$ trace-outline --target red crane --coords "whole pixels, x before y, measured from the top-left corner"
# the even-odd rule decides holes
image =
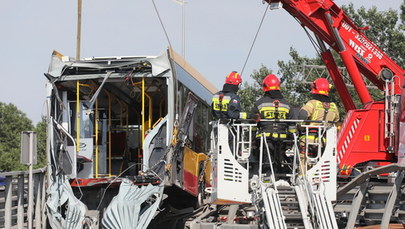
[[[351,19],[331,0],[265,0],[268,4],[281,6],[300,22],[302,26],[307,28],[313,32],[319,44],[321,55],[345,108],[348,112],[338,136],[337,156],[340,170],[340,174],[347,175],[351,173],[353,168],[357,166],[377,166],[395,162],[405,162],[405,150],[401,146],[400,137],[405,134],[405,115],[404,108],[405,94],[402,87],[405,71],[362,33],[363,28],[357,27]],[[341,57],[356,90],[363,105],[362,109],[357,109],[339,71],[336,63],[329,49],[327,49],[325,43],[337,52]],[[381,90],[385,91],[385,101],[374,101],[366,87],[363,76],[369,80]]]

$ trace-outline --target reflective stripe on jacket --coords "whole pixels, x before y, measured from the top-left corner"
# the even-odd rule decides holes
[[[214,111],[220,111],[224,112],[228,111],[228,105],[232,98],[230,97],[232,96],[227,96],[223,94],[215,94],[212,100],[213,107],[212,107]]]
[[[278,100],[275,100],[271,103],[263,103],[258,105],[258,110],[261,118],[268,119],[287,119],[290,110],[290,106],[284,103],[282,103]],[[278,104],[277,108],[274,102],[276,102]]]
[[[277,98],[272,97],[266,94],[261,98],[254,104],[253,113],[255,115],[261,120],[258,124],[260,130],[256,136],[258,137],[262,136],[260,132],[265,132],[266,137],[280,138],[284,138],[288,137],[287,133],[289,132],[287,123],[274,122],[270,122],[262,121],[267,119],[269,120],[278,119],[290,119],[292,116],[292,112],[291,112],[289,103],[281,96]]]
[[[305,110],[308,114],[308,120],[326,121],[330,121],[337,122],[339,119],[339,113],[336,104],[333,102],[322,102],[318,100],[313,99],[309,101],[300,109]],[[320,123],[310,123],[310,125],[320,125]]]
[[[288,137],[288,135],[286,134],[270,133],[266,133],[264,134],[266,137],[279,138],[283,139]],[[256,135],[257,138],[262,136],[262,133],[259,133],[257,134]]]
[[[219,91],[213,96],[212,101],[212,112],[215,118],[220,119],[239,119],[241,115],[240,116],[241,111],[240,100],[239,96],[235,93],[231,92],[225,92]]]

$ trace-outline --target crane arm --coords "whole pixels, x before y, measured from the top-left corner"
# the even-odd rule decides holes
[[[368,103],[373,101],[367,89],[363,79],[362,74],[381,90],[383,90],[385,85],[384,79],[381,77],[383,69],[389,69],[394,75],[398,76],[395,80],[395,94],[401,94],[402,89],[400,82],[404,75],[405,71],[400,67],[362,33],[362,28],[357,27],[351,19],[344,13],[342,9],[331,0],[264,0],[270,4],[277,4],[282,3],[282,7],[287,11],[301,23],[301,25],[311,30],[318,39],[319,42],[325,42],[333,49],[339,53],[345,65],[362,102],[364,104]],[[345,85],[340,83],[340,76],[335,73],[335,77],[331,74],[338,91],[343,101],[351,99],[349,94]],[[322,55],[324,61],[332,62],[331,55]],[[345,104],[347,110],[354,109],[353,103]],[[333,71],[331,67],[328,67],[329,71]],[[320,50],[324,53],[328,50]]]

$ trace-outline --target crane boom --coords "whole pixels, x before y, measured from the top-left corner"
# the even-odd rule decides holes
[[[401,83],[405,75],[405,71],[362,33],[365,28],[359,28],[333,0],[265,0],[268,4],[281,6],[299,22],[303,27],[307,28],[313,32],[319,45],[321,56],[335,85],[343,104],[348,112],[338,137],[337,157],[341,173],[349,174],[356,165],[373,164],[379,166],[385,163],[390,163],[403,160],[405,164],[405,153],[398,138],[405,133],[405,116],[404,108],[405,94]],[[326,48],[325,43],[327,44],[340,55],[356,90],[363,105],[363,109],[356,109],[354,103],[331,52]],[[365,85],[364,76],[381,90],[385,92],[385,101],[374,101]]]
[[[382,69],[386,68],[390,69],[393,73],[401,78],[404,76],[405,71],[400,67],[388,56],[362,33],[362,28],[357,27],[351,19],[344,13],[342,9],[331,0],[324,0],[320,1],[312,0],[266,0],[269,4],[280,2],[283,4],[283,8],[287,11],[300,22],[302,26],[309,28],[320,40],[326,43],[332,48],[339,53],[346,66],[361,100],[364,104],[372,100],[360,74],[361,73],[383,91],[384,85],[384,80],[380,77]],[[395,94],[401,94],[401,88],[398,81],[395,88]]]

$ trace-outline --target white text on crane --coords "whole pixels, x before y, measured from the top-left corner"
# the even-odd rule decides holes
[[[373,43],[369,41],[363,36],[355,30],[348,24],[344,22],[342,22],[342,28],[344,28],[350,36],[347,37],[349,37],[349,45],[357,52],[358,56],[361,59],[367,63],[369,63],[374,56],[381,60],[383,56],[383,54],[377,49]],[[359,41],[362,44],[360,45],[354,41],[355,40]],[[367,55],[367,51],[371,51],[368,53]]]

